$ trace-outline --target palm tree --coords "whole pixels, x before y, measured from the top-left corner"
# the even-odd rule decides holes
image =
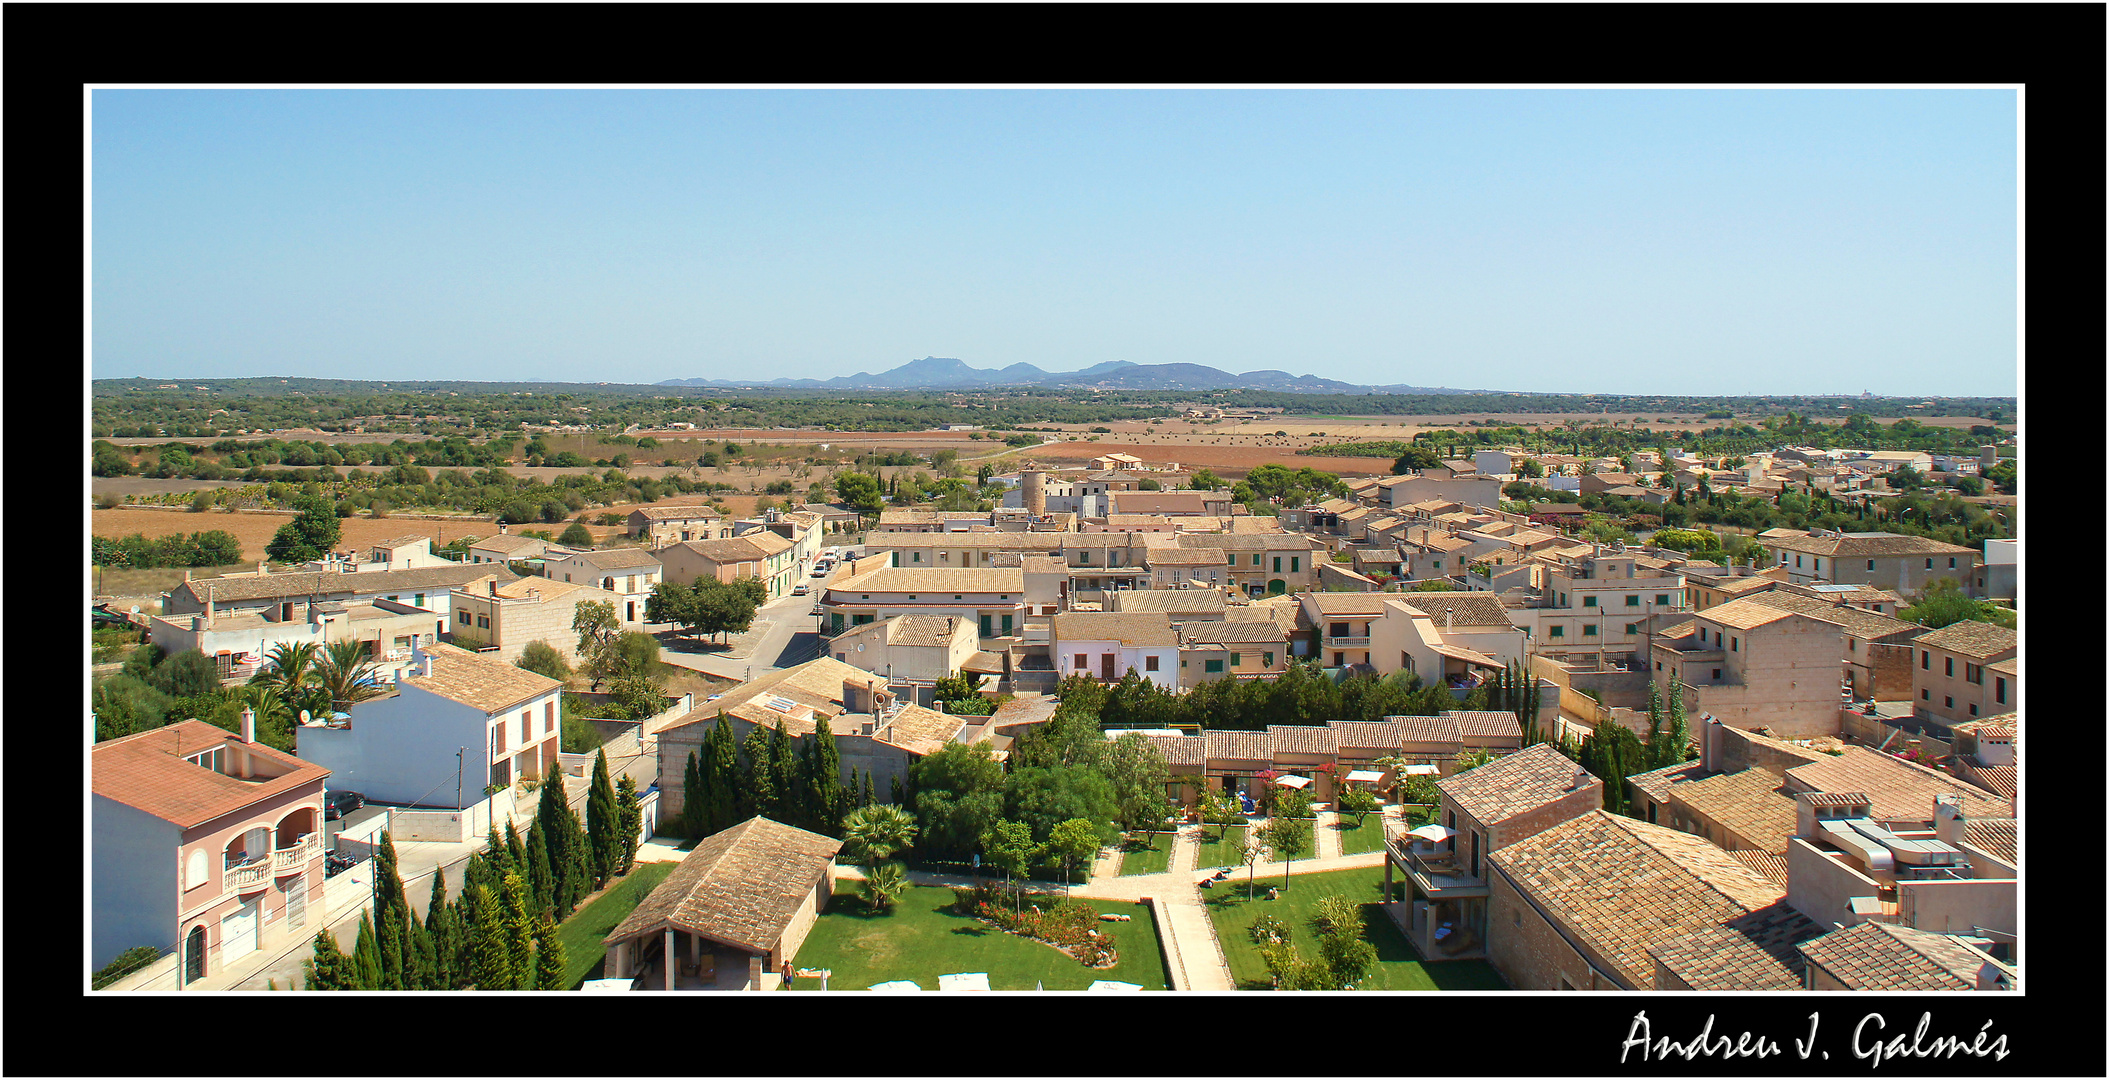
[[[270,688],[285,704],[288,710],[309,709],[319,710],[324,703],[315,687],[318,647],[315,643],[282,643],[272,647],[266,655],[267,666],[251,679],[250,685]],[[259,708],[259,717],[263,717],[263,710]]]
[[[852,860],[865,867],[864,894],[867,903],[879,910],[890,909],[906,886],[905,874],[900,863],[888,861],[890,857],[913,842],[917,829],[912,815],[896,806],[875,804],[856,808],[843,817],[845,846]]]
[[[375,667],[363,642],[347,640],[328,644],[322,659],[315,664],[313,678],[318,687],[327,693],[331,707],[337,712],[347,711],[352,705],[382,695],[373,674]]]

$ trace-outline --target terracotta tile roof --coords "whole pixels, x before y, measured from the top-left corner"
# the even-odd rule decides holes
[[[489,713],[497,713],[562,687],[563,683],[505,662],[445,644],[423,646],[423,651],[433,659],[431,676],[414,674],[401,680],[403,685],[414,687]],[[412,673],[420,670],[413,662]]]
[[[458,586],[485,576],[495,576],[506,582],[517,576],[501,565],[487,563],[348,573],[331,571],[280,573],[198,579],[183,583],[171,593],[202,606],[209,591],[218,604],[264,599],[342,596]]]
[[[1410,607],[1431,617],[1439,627],[1444,623],[1446,614],[1454,614],[1454,624],[1459,627],[1478,626],[1513,627],[1513,623],[1500,597],[1490,592],[1405,593],[1391,598],[1396,599],[1403,597]]]
[[[1697,618],[1733,629],[1747,630],[1794,617],[1796,613],[1758,602],[1755,598],[1747,597],[1711,607],[1697,613]]]
[[[914,646],[948,646],[965,621],[957,617],[917,615],[902,615],[886,620],[888,645]]]
[[[595,595],[584,599],[615,598],[616,594],[583,583],[565,582],[537,576],[527,576],[497,586],[497,596],[512,599],[527,599],[530,593],[538,594],[543,601],[554,601],[562,599],[582,590],[586,590]],[[475,595],[474,590],[465,588],[457,591]],[[484,589],[483,595],[491,596],[490,590]]]
[[[1381,616],[1385,600],[1398,598],[1378,593],[1312,592],[1304,594],[1321,613],[1328,616],[1353,615]]]
[[[1521,736],[1521,725],[1515,713],[1499,711],[1449,711],[1442,714],[1448,718],[1454,718],[1459,724],[1461,735],[1466,738],[1487,737]]]
[[[1328,721],[1328,727],[1334,729],[1337,747],[1344,749],[1377,749],[1395,752],[1401,747],[1401,730],[1399,725],[1382,721]]]
[[[1283,551],[1293,552],[1319,550],[1325,546],[1318,541],[1300,534],[1282,533],[1233,534],[1213,533],[1183,533],[1179,535],[1180,546],[1190,548],[1209,547],[1250,552]]]
[[[1796,990],[1802,988],[1801,958],[1797,950],[1793,955],[1794,964],[1765,950],[1743,934],[1724,926],[1712,926],[1657,942],[1647,950],[1661,968],[1684,985],[1655,985],[1657,990],[1732,991],[1763,991]]]
[[[816,717],[829,717],[832,730],[842,728],[831,719],[847,711],[843,700],[845,680],[867,687],[883,688],[885,679],[826,656],[793,667],[769,672],[733,688],[715,701],[701,702],[691,712],[665,725],[661,732],[694,724],[714,722],[718,713],[773,729],[781,722],[789,736],[803,736],[816,730]],[[768,706],[771,699],[781,697],[795,706],[795,715]]]
[[[1456,721],[1449,717],[1398,716],[1384,718],[1394,724],[1401,744],[1445,744],[1462,750],[1462,733]]]
[[[2018,791],[2018,770],[2016,766],[1982,766],[1962,762],[1958,768],[1958,774],[1968,773],[1963,778],[1997,795],[2010,800],[2016,798]]]
[[[1962,797],[1965,818],[2013,818],[2013,802],[1951,776],[1860,746],[1847,746],[1843,756],[1830,757],[1786,770],[1790,789],[1821,792],[1862,792],[1868,796],[1874,819],[1896,821],[1931,821],[1935,795],[1952,794]]]
[[[1935,556],[1980,555],[1976,549],[1956,546],[1925,538],[1892,534],[1868,533],[1817,537],[1805,534],[1761,537],[1771,549],[1849,559],[1903,556]]]
[[[239,735],[199,720],[185,720],[153,730],[96,744],[91,751],[92,792],[187,829],[292,790],[319,784],[331,774],[328,769],[260,744],[243,744]],[[261,781],[236,779],[186,760],[186,756],[223,746],[230,761],[237,747],[244,749],[283,774]]]
[[[1222,548],[1150,548],[1147,560],[1151,566],[1192,565],[1206,565],[1221,566],[1226,564],[1226,556]]]
[[[1865,640],[1877,640],[1894,635],[1915,633],[1918,628],[1913,624],[1863,609],[1831,603],[1782,589],[1757,592],[1737,602],[1771,607],[1804,615],[1839,626],[1852,636]],[[1719,607],[1705,610],[1704,616],[1711,617]]]
[[[1272,742],[1264,732],[1248,731],[1210,730],[1204,734],[1206,755],[1209,760],[1239,760],[1272,761]]]
[[[1110,598],[1120,613],[1163,612],[1169,613],[1222,612],[1227,607],[1223,594],[1213,589],[1137,590],[1116,591]]]
[[[872,552],[936,548],[955,549],[974,548],[1028,552],[1049,552],[1062,550],[1064,546],[1082,543],[1094,535],[1106,537],[1114,544],[1126,543],[1121,534],[1085,534],[1070,532],[934,532],[930,533],[889,533],[868,537],[864,548]]]
[[[671,926],[760,954],[774,949],[808,895],[829,873],[829,864],[842,842],[757,816],[702,840],[603,942],[609,945]]]
[[[1784,856],[1767,851],[1740,849],[1727,852],[1732,858],[1784,889],[1788,886],[1787,862]]]
[[[720,516],[713,508],[701,505],[684,505],[682,506],[651,506],[634,509],[629,516],[640,516],[647,521],[700,520],[716,519]]]
[[[1548,745],[1541,743],[1438,782],[1444,798],[1489,827],[1592,786],[1600,790],[1603,782]]]
[[[1100,640],[1116,640],[1125,645],[1136,646],[1170,646],[1178,643],[1166,613],[1153,611],[1113,613],[1089,612],[1062,612],[1053,617],[1052,636],[1058,648],[1065,642]]]
[[[1205,766],[1206,759],[1207,739],[1202,737],[1182,736],[1148,735],[1149,741],[1161,751],[1168,765],[1191,766]]]
[[[2015,865],[2018,857],[2016,819],[1968,819],[1964,824],[1963,841],[2010,865]]]
[[[1270,725],[1266,731],[1275,752],[1303,754],[1335,754],[1338,749],[1337,733],[1328,726],[1316,725]]]
[[[686,541],[668,547],[685,549],[715,564],[759,561],[793,547],[791,541],[771,531],[763,530],[737,537]]]
[[[1060,557],[1051,555],[1027,555],[1019,554],[1011,556],[1018,559],[1017,565],[1024,573],[1067,573],[1068,567]],[[1004,565],[993,561],[998,557],[992,554],[990,566]]]
[[[1279,534],[1287,532],[1277,517],[1253,516],[1234,516],[1228,519],[1229,531],[1234,534],[1243,535]],[[1192,519],[1198,521],[1204,519]]]
[[[378,542],[371,546],[386,548],[396,548],[421,542],[429,542],[431,537],[421,534],[411,534]]]
[[[856,601],[842,594],[857,593],[905,593],[945,600],[952,594],[981,593],[1007,594],[1021,600],[1024,589],[1023,568],[946,568],[883,567],[828,586],[828,591],[832,599]]]
[[[1020,695],[999,705],[987,726],[997,728],[1051,720],[1059,704],[1058,700],[1051,696],[1030,696]]]
[[[1163,514],[1167,513],[1200,514],[1206,509],[1202,492],[1133,492],[1117,491],[1108,493],[1114,511],[1125,514]],[[1210,493],[1210,497],[1219,500],[1228,499],[1228,494]]]
[[[537,538],[506,534],[493,535],[471,542],[470,549],[504,552],[514,552],[544,547],[547,543]]]
[[[580,551],[571,556],[568,561],[577,561],[601,570],[612,570],[638,568],[655,568],[661,566],[660,560],[650,552],[634,548],[615,548],[617,549]]]
[[[1011,552],[994,552],[987,554],[984,566],[995,568],[1023,568],[1025,556],[1019,553]],[[1049,561],[1059,565],[1059,560],[1050,559]]]
[[[1653,944],[1750,915],[1782,901],[1784,891],[1700,838],[1597,810],[1490,853],[1486,859],[1570,937],[1586,943],[1630,989],[1652,988],[1655,966],[1648,950]]]
[[[1693,761],[1670,766],[1644,773],[1629,776],[1628,781],[1633,787],[1646,794],[1657,803],[1667,803],[1669,789],[1677,782],[1704,776],[1706,771],[1701,762]]]
[[[1925,633],[1913,643],[1920,648],[1940,650],[1975,659],[1990,659],[2015,650],[2018,644],[2018,636],[2015,631],[1989,623],[1965,620]]]
[[[1808,963],[1821,968],[1850,990],[1896,991],[1936,991],[1975,990],[1977,973],[1991,958],[1946,935],[1880,922],[1865,922],[1803,943],[1799,948]]]
[[[1265,621],[1196,620],[1180,624],[1179,636],[1189,643],[1246,643],[1262,645],[1282,645],[1287,640],[1278,626],[1270,619]]]
[[[1669,785],[1668,800],[1717,823],[1757,849],[1784,854],[1797,826],[1796,800],[1783,792],[1781,776],[1761,768],[1749,769]]]
[[[965,723],[961,717],[910,704],[898,711],[879,735],[880,740],[903,748],[917,755],[929,755],[942,749],[947,742],[956,738]]]

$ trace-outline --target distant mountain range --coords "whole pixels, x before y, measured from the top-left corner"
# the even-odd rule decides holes
[[[1400,385],[1366,386],[1269,369],[1234,374],[1211,367],[1185,363],[1145,365],[1113,360],[1074,372],[1049,372],[1024,362],[999,369],[973,368],[957,358],[926,357],[878,374],[864,373],[824,380],[784,379],[749,381],[693,378],[664,380],[655,386],[755,387],[759,386],[824,389],[972,389],[1021,386],[1171,391],[1245,389],[1303,393],[1379,393],[1464,394],[1478,391]]]

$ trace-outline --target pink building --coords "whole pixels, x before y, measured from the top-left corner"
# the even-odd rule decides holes
[[[179,949],[179,985],[190,986],[260,950],[316,933],[321,915],[324,768],[255,742],[253,717],[245,713],[243,734],[192,720],[98,744],[92,750],[92,966],[99,967],[133,946]]]

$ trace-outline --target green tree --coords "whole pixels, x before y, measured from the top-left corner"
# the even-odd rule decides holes
[[[1225,486],[1221,479],[1210,469],[1203,468],[1195,470],[1191,475],[1189,482],[1193,490],[1206,490],[1210,491],[1219,490]]]
[[[808,795],[809,813],[815,823],[815,831],[831,836],[840,834],[842,815],[848,810],[840,778],[840,759],[835,739],[826,717],[816,717],[815,731],[802,740],[810,746],[812,752],[804,785]]]
[[[318,559],[329,553],[342,538],[342,528],[334,504],[319,496],[308,496],[296,501],[295,506],[299,511],[295,519],[280,528],[265,550],[271,560],[286,562],[305,562]]]
[[[620,841],[616,874],[628,874],[633,867],[642,829],[642,811],[635,779],[626,773],[616,784],[616,794],[619,806]]]
[[[1118,811],[1111,786],[1098,770],[1090,768],[1055,769],[1029,768],[1013,771],[1004,784],[1004,818],[1025,822],[1031,829],[1036,843],[1050,843],[1055,827],[1074,818],[1090,821],[1102,844],[1115,842],[1118,834],[1112,823]]]
[[[509,874],[502,879],[497,919],[501,926],[509,959],[508,967],[513,976],[513,985],[504,989],[532,989],[534,973],[532,956],[534,922],[529,913],[529,887],[518,874]]]
[[[1356,828],[1359,828],[1367,814],[1376,812],[1382,807],[1375,794],[1364,788],[1350,786],[1340,793],[1338,803],[1340,812],[1355,815]]]
[[[913,817],[899,807],[873,805],[853,810],[843,818],[844,850],[849,860],[865,867],[864,893],[867,900],[875,910],[888,910],[898,897],[900,884],[904,881],[899,864],[891,861],[893,856],[909,847],[914,841],[916,830]]]
[[[1065,871],[1065,883],[1073,883],[1073,872],[1077,863],[1093,858],[1102,846],[1101,830],[1103,826],[1086,819],[1078,818],[1064,821],[1054,826],[1046,846],[1047,851],[1060,859]]]
[[[313,956],[303,961],[304,984],[308,990],[351,990],[360,989],[355,961],[340,949],[332,933],[326,929],[315,935]]]
[[[362,912],[354,951],[351,957],[356,983],[348,989],[384,989],[384,975],[381,955],[373,925],[368,913]]]
[[[460,929],[458,905],[448,902],[444,867],[438,867],[435,872],[424,925],[433,950],[433,973],[431,988],[446,990],[459,989],[463,982]]]
[[[1165,794],[1169,773],[1163,754],[1149,738],[1138,733],[1127,733],[1105,745],[1099,768],[1111,787],[1115,806],[1115,821],[1123,831],[1153,830],[1162,828],[1172,809]]]
[[[558,542],[566,546],[577,548],[591,548],[595,542],[591,532],[581,523],[575,521],[560,534]]]
[[[1270,852],[1269,844],[1272,835],[1264,825],[1258,828],[1245,830],[1242,834],[1230,837],[1224,841],[1226,854],[1231,861],[1248,869],[1247,900],[1253,898],[1256,886],[1256,866],[1259,861],[1264,861]]]
[[[481,913],[471,925],[470,974],[475,988],[481,990],[512,990],[518,987],[520,977],[514,965],[510,929],[504,910],[486,885],[477,884],[469,907]],[[518,877],[508,872],[503,878],[518,887]]]
[[[1929,583],[1911,606],[1901,609],[1898,614],[1899,619],[1932,629],[1936,629],[1964,621],[1977,621],[2013,629],[2018,627],[2018,613],[1964,595],[1956,580],[1949,578],[1937,578]]]
[[[1391,470],[1393,475],[1403,475],[1407,473],[1436,467],[1441,464],[1441,458],[1436,453],[1420,443],[1415,443],[1407,446],[1402,454],[1394,462]]]
[[[328,705],[335,711],[348,713],[353,705],[381,696],[384,692],[376,673],[377,667],[362,641],[345,640],[328,644],[314,668],[314,679],[319,690],[327,695]]]
[[[1043,848],[1032,840],[1031,827],[1024,823],[998,819],[980,839],[988,862],[1004,872],[1016,898],[1016,907],[1022,911],[1022,895],[1016,889],[1015,881],[1026,874],[1032,863],[1039,857]]]
[[[526,839],[529,872],[524,879],[528,889],[528,910],[536,912],[553,909],[556,902],[556,876],[551,864],[549,834],[538,815],[530,824]]]
[[[570,666],[559,651],[546,642],[538,640],[527,644],[515,666],[561,682],[567,682],[572,674]]]
[[[903,866],[897,862],[887,862],[868,869],[862,883],[863,894],[867,903],[873,910],[886,911],[893,907],[908,884]]]
[[[708,794],[705,804],[708,831],[713,833],[739,823],[737,785],[739,780],[738,749],[729,723],[721,712],[712,730],[706,738],[705,757],[702,766]]]
[[[1310,851],[1313,840],[1311,821],[1305,817],[1272,817],[1256,833],[1266,834],[1257,841],[1283,858],[1285,864],[1283,888],[1287,887],[1293,858]]]
[[[1605,717],[1581,743],[1579,763],[1604,783],[1604,808],[1614,813],[1625,813],[1628,804],[1625,791],[1627,777],[1645,770],[1645,749],[1633,732]]]
[[[880,482],[876,476],[859,472],[843,472],[835,477],[833,482],[838,499],[851,510],[866,516],[879,514],[884,509],[884,502],[880,492]]]
[[[609,774],[605,750],[597,755],[587,802],[587,831],[591,853],[591,864],[595,887],[602,886],[617,873],[622,858],[622,815],[615,788]]]
[[[758,815],[780,821],[779,791],[776,785],[769,729],[758,724],[750,728],[747,736],[741,741],[743,778],[739,791],[748,804],[741,807],[738,814],[743,820],[749,816]]]
[[[578,634],[577,651],[583,672],[590,679],[590,690],[597,692],[601,684],[619,674],[621,659],[613,646],[622,632],[613,602],[582,601],[576,605],[572,631]]]
[[[374,989],[404,990],[417,988],[406,982],[406,969],[410,966],[408,958],[410,909],[398,871],[398,862],[390,834],[383,830],[375,855],[373,907],[376,939],[381,965],[381,981]]]
[[[534,988],[542,990],[568,990],[564,976],[565,962],[564,948],[552,915],[545,910],[535,930]]]

